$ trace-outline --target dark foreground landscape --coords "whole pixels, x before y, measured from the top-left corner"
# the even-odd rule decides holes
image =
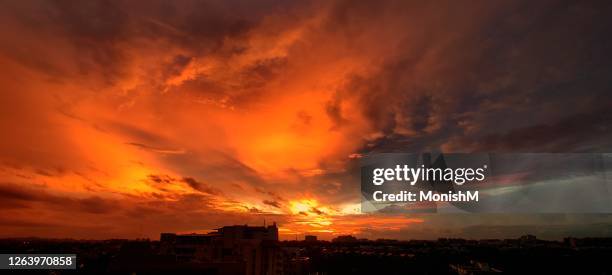
[[[381,239],[377,240],[358,239],[351,236],[341,236],[329,241],[318,241],[315,236],[306,236],[306,240],[294,241],[277,241],[276,227],[227,226],[208,234],[193,234],[179,235],[171,233],[163,233],[159,241],[146,239],[132,240],[119,239],[105,240],[40,239],[30,238],[0,240],[0,253],[73,253],[77,255],[77,270],[12,271],[16,273],[49,274],[408,274],[482,274],[547,273],[606,274],[612,273],[612,267],[609,261],[612,257],[612,238],[566,238],[560,241],[547,241],[528,235],[515,239],[496,239],[474,240],[457,239],[419,240],[402,241]]]

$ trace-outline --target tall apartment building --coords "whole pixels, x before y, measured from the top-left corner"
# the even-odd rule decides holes
[[[274,224],[270,226],[254,226],[242,225],[226,226],[207,234],[184,234],[162,233],[160,237],[160,249],[162,254],[176,255],[177,260],[187,262],[212,263],[232,263],[244,265],[246,275],[270,275],[283,274],[283,254],[278,244],[278,227]]]

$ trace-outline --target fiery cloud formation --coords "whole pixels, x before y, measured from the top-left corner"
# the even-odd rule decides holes
[[[224,224],[278,222],[286,239],[312,231],[326,238],[347,233],[368,237],[431,238],[443,235],[464,235],[464,228],[494,226],[512,229],[499,235],[519,233],[517,226],[553,224],[568,230],[583,223],[612,223],[609,216],[445,216],[365,215],[359,213],[358,180],[354,178],[360,155],[373,152],[445,151],[606,152],[612,148],[611,63],[611,4],[578,2],[449,2],[426,3],[399,1],[141,1],[7,1],[0,4],[0,65],[0,132],[0,231],[4,236],[105,237],[155,237],[160,231],[205,231]],[[601,233],[596,226],[577,231]]]

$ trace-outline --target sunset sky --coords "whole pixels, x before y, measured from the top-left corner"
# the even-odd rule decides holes
[[[473,238],[514,237],[528,232],[546,238],[612,235],[612,215],[360,214],[358,159],[365,154],[385,152],[612,152],[612,2],[562,1],[192,1],[0,1],[0,237],[158,238],[160,232],[204,232],[224,225],[278,223],[282,240],[310,233],[327,240],[340,233],[369,238],[425,239],[451,236]]]

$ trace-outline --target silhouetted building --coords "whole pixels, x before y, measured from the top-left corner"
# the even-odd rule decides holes
[[[305,241],[308,242],[316,242],[317,240],[317,236],[311,235],[305,235]]]
[[[488,263],[471,260],[469,264],[451,264],[450,267],[451,269],[461,275],[467,275],[488,274],[493,274],[502,273],[502,271],[495,268],[490,267]]]
[[[162,233],[160,237],[160,253],[165,254],[175,255],[177,260],[185,262],[226,263],[244,264],[244,274],[252,275],[267,274],[283,274],[283,254],[278,243],[278,227],[274,224],[270,226],[254,226],[242,225],[226,226],[207,234],[185,234],[179,235],[171,233]]]
[[[357,242],[357,239],[354,237],[350,235],[341,235],[343,236],[339,236],[333,239],[332,238],[332,242],[337,243],[350,243]]]
[[[174,255],[170,254],[158,254],[151,246],[150,241],[125,241],[116,256],[112,258],[108,266],[107,274],[196,274],[200,275],[213,274],[220,274],[235,275],[244,274],[244,265],[234,263],[212,262],[178,261]],[[168,241],[169,234],[165,234],[165,240]]]
[[[531,235],[524,235],[519,238],[520,245],[536,245],[538,241],[536,237],[537,236]]]

